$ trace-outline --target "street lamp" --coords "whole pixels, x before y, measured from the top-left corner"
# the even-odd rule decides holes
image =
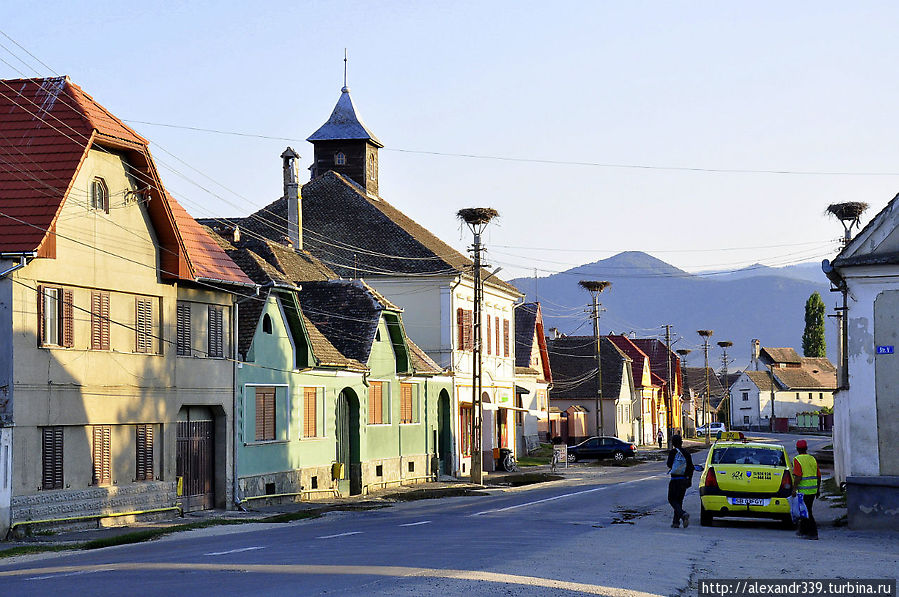
[[[733,342],[729,341],[720,341],[716,344],[722,348],[723,354],[722,358],[724,382],[725,390],[726,394],[724,399],[725,406],[727,413],[727,425],[728,429],[733,428],[731,396],[729,391],[730,387],[728,376],[728,366],[727,349],[733,345]]]
[[[595,400],[596,435],[603,436],[602,397],[602,378],[601,355],[601,339],[599,331],[599,310],[598,295],[612,285],[610,281],[596,281],[582,280],[578,284],[592,294],[592,314],[595,345],[597,392]]]
[[[675,351],[681,358],[682,391],[686,386],[687,379],[685,370],[686,368],[686,356],[693,351],[690,349],[679,349]],[[682,421],[681,426],[682,430],[686,429],[686,425],[683,420],[683,413],[681,413]],[[694,408],[694,415],[695,413],[695,406]]]
[[[706,431],[704,434],[706,444],[709,444],[710,427],[708,417],[710,385],[709,382],[709,368],[708,361],[709,339],[713,334],[713,330],[697,330],[697,332],[704,340],[703,346],[705,358],[705,370],[706,388],[703,407],[703,423],[706,427]]]
[[[472,402],[473,408],[471,446],[471,481],[476,484],[483,484],[483,462],[482,429],[483,412],[481,399],[482,387],[482,365],[481,342],[482,330],[481,319],[483,284],[481,277],[481,236],[488,223],[500,214],[493,208],[467,208],[457,211],[457,217],[465,222],[473,233],[474,240],[471,250],[473,254],[474,300],[473,327],[473,365]]]

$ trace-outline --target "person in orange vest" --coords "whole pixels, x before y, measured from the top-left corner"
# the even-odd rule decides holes
[[[820,469],[815,458],[807,453],[807,441],[799,440],[796,444],[798,455],[794,458],[792,471],[793,479],[793,495],[800,494],[807,508],[809,517],[800,519],[798,533],[802,538],[817,540],[818,536],[817,525],[812,513],[813,501],[820,491],[821,479]]]

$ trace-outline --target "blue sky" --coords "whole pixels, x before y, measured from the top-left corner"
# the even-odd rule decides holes
[[[313,148],[303,140],[327,119],[342,87],[344,46],[349,52],[349,85],[362,117],[382,142],[380,185],[382,196],[462,251],[470,239],[453,215],[462,206],[493,206],[502,214],[486,235],[492,264],[504,266],[503,276],[545,274],[628,250],[643,250],[686,270],[738,268],[759,261],[773,266],[831,257],[842,228],[823,214],[828,203],[851,200],[871,203],[869,218],[899,191],[895,59],[896,6],[890,3],[768,2],[742,4],[714,2],[404,3],[396,2],[190,3],[51,2],[0,7],[0,28],[57,72],[68,76],[121,118],[296,139],[291,141],[212,134],[133,123],[149,140],[167,186],[195,217],[245,215],[281,195],[280,152],[290,143],[309,165]],[[53,75],[0,35],[0,42],[37,68],[28,68],[1,48],[0,77]],[[774,174],[672,170],[667,168],[840,172],[854,175]],[[466,154],[557,162],[551,164],[416,153]],[[651,166],[644,169],[588,166],[575,163]]]

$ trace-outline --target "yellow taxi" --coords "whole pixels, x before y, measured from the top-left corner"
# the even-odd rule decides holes
[[[701,509],[700,523],[704,526],[711,526],[715,517],[751,517],[772,518],[780,520],[786,525],[792,526],[789,498],[792,492],[792,477],[787,453],[783,445],[748,442],[741,432],[719,432],[717,440],[710,449],[699,482]]]

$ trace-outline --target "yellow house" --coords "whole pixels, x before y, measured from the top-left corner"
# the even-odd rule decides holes
[[[233,289],[255,286],[164,190],[144,140],[65,77],[3,81],[0,87],[0,145],[9,165],[0,175],[0,535],[29,521],[91,521],[112,514],[174,514],[178,508],[224,507],[231,502],[231,436],[233,394],[232,333]]]

